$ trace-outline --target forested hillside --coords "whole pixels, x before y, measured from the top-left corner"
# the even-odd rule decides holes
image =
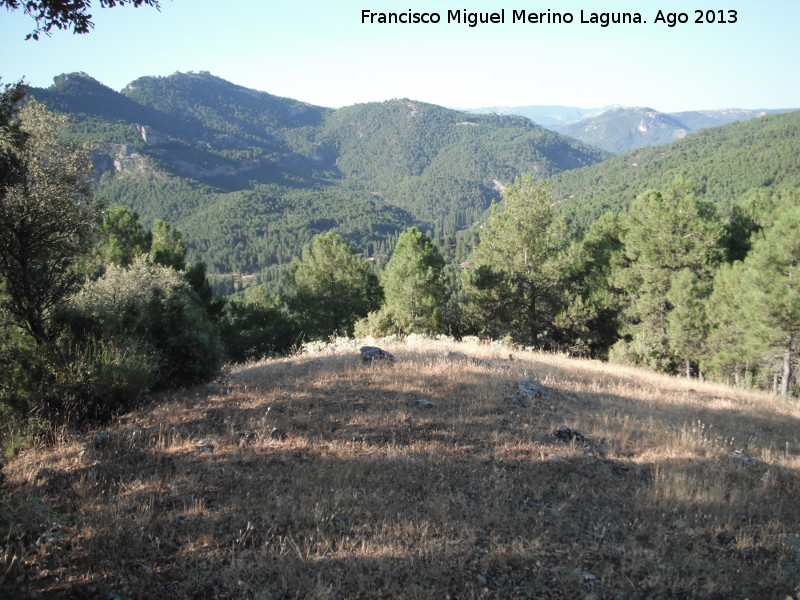
[[[532,173],[542,179],[562,171],[596,163],[609,155],[534,125],[524,117],[489,115],[471,115],[437,106],[405,99],[347,107],[334,112],[327,120],[321,139],[336,157],[335,165],[345,178],[357,182],[408,211],[421,222],[431,222],[443,227],[442,233],[453,233],[454,225],[461,227],[483,212],[493,200],[499,198],[498,191],[521,172]]]
[[[43,98],[67,107],[73,89],[87,88],[84,118],[70,128],[65,116],[24,100],[24,85],[7,88],[4,134],[16,150],[8,161],[2,254],[8,313],[18,325],[7,329],[7,368],[16,381],[4,392],[11,406],[27,393],[58,413],[64,386],[59,365],[100,364],[71,374],[78,420],[92,418],[77,400],[92,392],[85,406],[105,410],[108,383],[123,405],[147,387],[182,378],[194,382],[214,375],[224,358],[239,360],[288,351],[300,342],[338,335],[379,337],[414,334],[468,336],[640,365],[664,372],[707,376],[795,394],[800,335],[795,271],[798,264],[800,111],[701,131],[667,146],[640,150],[558,174],[557,169],[592,161],[592,152],[517,117],[473,116],[404,99],[327,111],[237,88],[208,75],[176,76],[172,117],[156,106],[143,106],[137,114],[149,123],[163,123],[164,131],[114,118],[116,107],[133,101],[82,75],[61,78]],[[208,269],[269,282],[270,286],[219,284],[227,298],[214,297],[207,275]],[[25,365],[29,349],[49,377],[44,395],[34,389],[43,379]],[[182,104],[197,79],[203,92],[194,105]],[[142,94],[156,80],[145,79],[128,92]],[[252,160],[231,159],[228,152],[248,152]],[[95,140],[93,167],[90,159],[86,139]],[[104,206],[103,196],[128,206]],[[50,364],[50,347],[63,354]]]
[[[644,148],[614,157],[599,164],[555,175],[551,179],[551,189],[556,203],[574,226],[586,227],[608,211],[619,212],[626,210],[636,196],[649,189],[663,189],[680,176],[691,182],[709,199],[722,206],[723,212],[750,189],[772,186],[800,186],[800,171],[797,159],[800,154],[800,110],[699,131],[666,146]]]
[[[314,235],[331,230],[343,235],[367,255],[385,255],[402,229],[414,224],[438,238],[472,225],[493,201],[500,200],[500,190],[523,171],[543,177],[603,160],[608,154],[542,128],[521,117],[477,116],[409,100],[357,105],[335,111],[237,86],[207,73],[177,73],[169,77],[136,79],[119,94],[84,74],[61,75],[48,90],[33,89],[30,94],[54,110],[66,112],[76,120],[73,137],[98,143],[93,160],[99,169],[98,194],[109,202],[136,209],[145,226],[160,218],[181,229],[193,260],[205,260],[211,272],[255,273],[273,264],[287,264]]]

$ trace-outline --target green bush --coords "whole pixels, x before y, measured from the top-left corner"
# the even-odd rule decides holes
[[[218,328],[209,317],[199,299],[181,273],[171,268],[155,264],[148,256],[139,256],[127,267],[110,265],[104,275],[97,280],[89,283],[71,300],[67,318],[72,332],[80,339],[94,339],[108,341],[116,339],[136,340],[152,349],[159,358],[155,382],[158,386],[169,386],[191,384],[212,378],[218,374],[223,360],[222,342]]]

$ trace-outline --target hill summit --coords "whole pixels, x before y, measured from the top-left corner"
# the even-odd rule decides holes
[[[513,598],[784,598],[797,586],[800,459],[796,445],[798,406],[775,397],[627,368],[492,345],[414,338],[377,342],[397,358],[391,365],[361,361],[357,342],[343,340],[301,355],[237,366],[224,381],[162,396],[146,409],[124,415],[104,431],[65,436],[56,446],[29,449],[6,465],[2,504],[15,521],[0,521],[0,533],[25,555],[24,563],[10,561],[5,571],[22,593],[56,597],[129,596],[146,599],[165,597],[441,598],[451,596]]]

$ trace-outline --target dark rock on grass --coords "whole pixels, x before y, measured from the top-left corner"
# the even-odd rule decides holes
[[[417,405],[426,408],[432,408],[437,406],[437,403],[426,399],[419,399],[415,401]]]
[[[103,430],[98,432],[93,436],[93,440],[92,444],[94,449],[97,450],[101,449],[107,446],[109,442],[110,436],[108,431]]]
[[[381,362],[392,363],[395,361],[395,357],[389,352],[377,347],[371,346],[362,346],[359,351],[363,362]]]
[[[574,442],[585,443],[589,441],[577,430],[570,428],[562,424],[554,433],[555,437],[562,442]]]

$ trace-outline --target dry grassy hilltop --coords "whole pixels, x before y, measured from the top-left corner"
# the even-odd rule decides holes
[[[63,434],[56,445],[30,448],[9,461],[0,493],[0,595],[14,598],[282,598],[522,598],[635,599],[684,598],[795,598],[800,590],[800,409],[794,400],[595,362],[509,349],[499,345],[411,339],[378,342],[397,357],[393,364],[362,362],[355,342],[334,344],[315,352],[234,367],[222,382],[157,396],[149,407],[120,416],[104,433]]]

